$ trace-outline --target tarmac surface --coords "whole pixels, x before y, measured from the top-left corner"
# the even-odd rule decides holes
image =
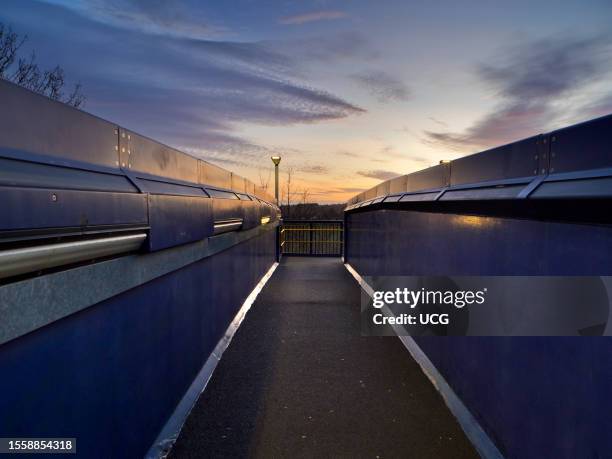
[[[313,457],[391,458],[396,457],[433,458],[471,458],[479,456],[431,383],[397,337],[361,337],[360,332],[360,288],[338,258],[300,258],[285,257],[259,296],[225,352],[205,390],[194,407],[171,453],[170,458]]]

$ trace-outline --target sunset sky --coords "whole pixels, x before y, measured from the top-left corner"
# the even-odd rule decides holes
[[[293,167],[296,191],[307,189],[313,202],[341,202],[382,180],[515,139],[612,112],[612,1],[417,1],[163,1],[95,0],[89,1],[51,0],[43,2],[2,1],[0,21],[29,37],[23,52],[35,51],[42,66],[62,65],[71,81],[81,80],[87,100],[83,109],[244,175],[258,184],[270,177],[272,153],[282,155],[281,171]]]

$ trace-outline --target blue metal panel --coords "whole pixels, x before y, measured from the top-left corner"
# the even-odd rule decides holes
[[[123,175],[91,171],[18,160],[0,157],[0,185],[6,186],[73,189],[84,190],[130,192],[138,192],[137,188]]]
[[[204,197],[173,196],[167,195],[158,195],[150,194],[149,199],[149,215],[150,227],[149,248],[153,251],[203,239],[212,235],[214,228],[212,205],[211,199]]]
[[[612,114],[601,118],[555,131],[550,134],[551,142],[551,172],[555,173],[582,170],[612,167],[612,156],[610,147],[612,131]]]
[[[432,189],[441,188],[449,185],[450,175],[450,169],[449,164],[441,164],[407,175],[407,186],[406,191],[411,192]]]
[[[2,212],[0,212],[0,231],[13,230],[70,227],[78,227],[84,230],[99,225],[146,225],[148,221],[146,196],[138,194],[67,190],[56,189],[14,188],[0,188],[0,202],[2,202]]]
[[[0,112],[0,152],[5,149],[42,154],[57,158],[58,163],[73,160],[111,168],[118,170],[117,133],[116,125],[66,105],[20,87],[0,78],[0,98],[2,105]]]
[[[242,202],[237,199],[223,199],[213,198],[213,214],[214,220],[240,219],[244,216],[242,208]]]
[[[177,195],[190,196],[209,197],[202,188],[195,186],[188,186],[183,184],[171,183],[167,181],[148,179],[134,177],[134,181],[139,187],[142,192],[147,193],[158,194]]]
[[[248,229],[253,228],[261,224],[261,210],[262,204],[258,201],[241,201],[243,212],[244,217],[243,224],[243,229]]]
[[[612,377],[612,356],[607,338],[480,338],[420,337],[417,342],[507,457],[607,457],[612,448],[612,438],[606,433],[612,430],[612,399],[608,384]],[[609,226],[455,214],[384,209],[370,212],[347,213],[347,253],[350,263],[362,276],[417,275],[611,275],[612,232]]]
[[[79,456],[91,458],[132,458],[144,455],[227,327],[230,320],[253,287],[274,261],[275,242],[273,230],[265,234],[143,285],[8,343],[0,347],[0,391],[11,396],[0,398],[0,431],[5,436],[28,437],[34,432],[41,437],[77,437]],[[77,288],[90,288],[86,283]]]
[[[543,141],[539,135],[526,139],[454,160],[451,164],[451,186],[472,183],[522,177],[532,177],[538,174],[540,158],[538,154],[539,142]]]

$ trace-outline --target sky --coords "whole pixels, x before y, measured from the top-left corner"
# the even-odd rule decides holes
[[[70,82],[81,82],[87,99],[84,110],[243,175],[257,184],[273,184],[271,155],[281,155],[281,183],[292,170],[292,201],[342,202],[381,181],[491,147],[612,112],[612,4],[609,0],[553,1],[351,1],[313,0],[296,1],[62,0],[26,1],[2,0],[0,21],[28,37],[22,53],[34,51],[43,67],[63,66]]]

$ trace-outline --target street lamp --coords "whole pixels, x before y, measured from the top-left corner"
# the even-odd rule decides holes
[[[275,166],[275,196],[277,207],[279,204],[279,171],[278,167],[281,160],[281,156],[272,156],[271,159]]]

